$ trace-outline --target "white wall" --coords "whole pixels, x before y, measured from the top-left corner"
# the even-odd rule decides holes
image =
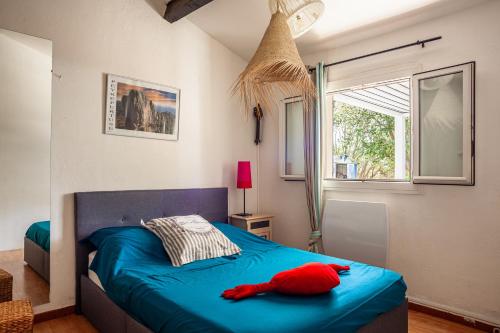
[[[54,77],[52,90],[51,199],[52,232],[51,237],[51,304],[46,309],[74,304],[74,243],[73,192],[81,191],[229,186],[230,191],[230,213],[241,209],[242,193],[235,190],[235,169],[238,158],[255,162],[256,151],[253,141],[253,123],[242,116],[237,99],[230,99],[229,88],[246,63],[187,20],[169,24],[161,17],[162,9],[158,2],[135,0],[92,0],[82,1],[26,0],[14,1],[0,0],[0,27],[42,37],[53,41],[53,64],[55,73],[62,75],[61,80]],[[179,142],[173,142],[107,135],[103,133],[105,84],[105,73],[112,73],[181,88]],[[256,193],[254,189],[249,191],[247,198],[250,209],[255,207]]]
[[[423,71],[473,60],[477,61],[476,88],[476,168],[476,187],[421,185],[415,195],[380,191],[328,191],[325,197],[340,199],[385,202],[389,209],[390,240],[389,267],[403,274],[409,288],[408,295],[417,301],[500,324],[500,152],[497,145],[500,140],[500,111],[499,107],[500,75],[500,44],[499,40],[500,32],[500,1],[489,1],[477,7],[360,42],[324,52],[305,56],[305,64],[314,64],[321,60],[327,62],[345,59],[355,56],[442,34],[443,40],[427,45],[425,49],[412,48],[339,66],[339,70],[356,71],[381,68],[381,64],[421,64]],[[276,214],[274,237],[279,241],[292,246],[305,247],[309,230],[303,183],[282,181],[278,176],[278,132],[268,124],[261,152],[261,179],[260,199],[262,209]]]
[[[50,110],[51,98],[51,42],[0,29],[0,185],[0,251],[23,248],[23,239],[28,226],[35,221],[48,220],[50,215],[50,134],[51,114]]]

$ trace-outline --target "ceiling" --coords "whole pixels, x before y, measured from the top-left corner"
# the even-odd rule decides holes
[[[4,29],[0,29],[0,36],[3,36],[32,49],[46,56],[52,57],[52,42],[48,40],[20,33]]]
[[[325,12],[313,29],[296,40],[300,53],[305,54],[330,48],[365,38],[378,33],[383,33],[382,27],[397,23],[393,28],[399,28],[436,17],[480,3],[481,0],[353,0],[322,0],[325,4]],[[190,14],[187,18],[244,59],[249,60],[257,47],[270,19],[268,0],[216,0]]]

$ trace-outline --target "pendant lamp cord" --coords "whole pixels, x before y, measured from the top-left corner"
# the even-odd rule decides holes
[[[281,10],[282,8],[282,0],[277,0],[277,11],[275,12],[283,11]]]

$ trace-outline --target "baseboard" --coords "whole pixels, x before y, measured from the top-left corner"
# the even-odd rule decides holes
[[[408,309],[420,312],[436,317],[460,324],[486,332],[495,333],[500,332],[499,328],[493,324],[473,318],[466,316],[450,312],[416,302],[413,300],[409,299],[408,304]]]
[[[66,307],[53,310],[35,314],[34,317],[34,323],[38,323],[66,316],[74,313],[75,311],[75,307],[74,305],[72,306],[68,306]]]

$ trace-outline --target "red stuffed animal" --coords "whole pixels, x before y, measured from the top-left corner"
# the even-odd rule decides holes
[[[341,266],[334,264],[312,263],[308,263],[290,270],[284,271],[277,274],[269,282],[251,285],[241,285],[223,292],[221,296],[227,299],[231,299],[238,300],[256,295],[261,293],[270,292],[276,292],[291,295],[314,295],[328,292],[333,288],[340,284],[338,272],[350,270],[350,266]]]

